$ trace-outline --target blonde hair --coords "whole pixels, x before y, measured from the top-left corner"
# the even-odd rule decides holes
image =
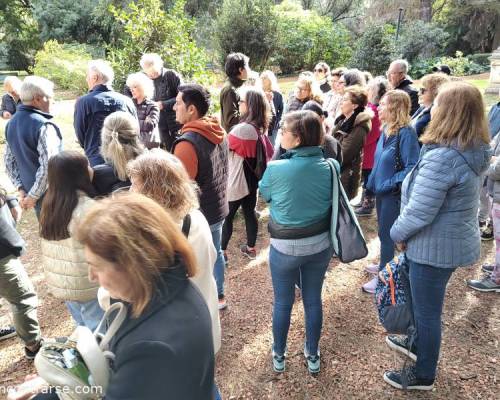
[[[281,92],[277,79],[274,73],[270,70],[265,70],[260,74],[259,81],[259,86],[264,90],[263,80],[266,79],[270,82],[272,92],[273,91]]]
[[[445,83],[449,82],[450,80],[449,76],[443,73],[435,73],[433,74],[429,74],[424,76],[421,81],[421,86],[428,90],[431,95],[433,101],[435,99],[438,93],[439,88]]]
[[[323,94],[320,88],[318,83],[315,79],[313,73],[307,71],[300,74],[298,78],[297,83],[302,82],[308,87],[309,93],[308,100],[313,100],[319,103],[319,104],[323,104]]]
[[[386,99],[386,110],[389,117],[389,121],[385,121],[386,133],[388,135],[395,135],[403,127],[409,125],[411,118],[410,119],[411,101],[409,95],[404,91],[396,89],[388,91],[381,99]]]
[[[179,220],[185,217],[191,210],[199,208],[199,204],[197,194],[197,186],[189,177],[182,162],[175,156],[163,150],[158,149],[154,149],[144,153],[128,163],[127,170],[130,177],[138,178],[141,183],[140,192],[162,205],[172,216],[175,220]]]
[[[143,73],[139,72],[131,74],[127,77],[126,84],[129,88],[136,87],[140,87],[142,90],[145,98],[152,99],[154,95],[154,82]]]
[[[95,254],[113,264],[117,270],[124,273],[130,278],[131,292],[132,315],[137,318],[148,305],[154,293],[162,271],[169,268],[174,263],[176,254],[180,255],[186,268],[186,275],[191,278],[196,272],[196,261],[191,247],[177,225],[163,208],[154,201],[142,195],[133,193],[125,193],[98,201],[88,212],[76,229],[76,239]]]
[[[115,170],[118,177],[121,181],[127,181],[127,172],[126,168],[128,162],[144,152],[144,148],[139,139],[139,125],[137,119],[128,113],[121,111],[116,111],[109,115],[105,118],[101,134],[101,146],[100,151],[105,161],[112,165]]]
[[[485,107],[481,93],[476,87],[469,83],[461,81],[459,82],[448,82],[441,86],[436,99],[431,120],[424,134],[420,139],[422,143],[431,144],[429,143],[447,146],[455,145],[464,150],[471,147],[474,147],[482,143],[488,144],[490,140],[485,114]]]
[[[22,83],[22,81],[18,78],[15,76],[7,76],[4,81],[3,86],[5,91],[9,93],[9,94],[13,92],[19,96]]]

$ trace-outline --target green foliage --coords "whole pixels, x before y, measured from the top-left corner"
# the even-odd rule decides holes
[[[349,43],[349,33],[342,25],[333,23],[328,17],[323,17],[312,11],[305,11],[297,4],[287,1],[275,7],[278,23],[278,35],[276,47],[272,59],[272,64],[277,64],[283,73],[290,73],[306,69],[312,69],[318,61],[324,61],[333,67],[343,65],[347,62],[351,54]]]
[[[442,57],[434,57],[426,59],[417,60],[412,64],[409,72],[412,77],[418,79],[427,74],[432,73],[432,68],[436,66],[445,65],[449,66],[454,76],[465,76],[478,74],[489,71],[489,64],[485,65],[478,64],[477,62],[473,61],[474,56],[470,56],[464,57],[463,53],[457,50],[455,57],[450,57],[446,56]],[[481,60],[481,57],[476,57],[480,60]]]
[[[376,75],[384,74],[393,58],[395,50],[394,41],[394,28],[390,25],[377,25],[375,24],[367,27],[360,37],[357,39],[352,57],[349,63],[350,66],[363,70],[367,70]]]
[[[266,65],[269,58],[274,48],[276,39],[276,18],[273,8],[274,2],[271,0],[224,0],[221,11],[217,19],[215,36],[220,52],[220,60],[223,65],[227,55],[232,52],[241,52],[245,54],[249,57],[252,64],[262,68]]]
[[[165,12],[160,0],[138,0],[129,4],[127,8],[121,10],[111,4],[110,11],[122,28],[122,33],[113,45],[108,47],[108,60],[112,63],[115,73],[115,81],[118,86],[123,85],[129,73],[139,70],[139,61],[143,53],[154,52],[159,53],[167,67],[175,69],[182,74],[184,78],[206,84],[212,82],[213,74],[207,70],[207,57],[204,51],[198,48],[193,39],[194,20],[186,16],[184,9],[185,0],[176,0],[169,12]]]
[[[35,58],[35,65],[32,72],[36,75],[42,76],[54,82],[58,88],[76,91],[84,94],[87,90],[86,80],[85,80],[88,61],[92,60],[92,57],[88,50],[87,46],[79,44],[60,44],[54,40],[49,40],[44,45],[43,49],[37,52]]]
[[[402,58],[406,59],[411,63],[417,59],[428,58],[443,54],[447,39],[449,35],[441,28],[433,24],[427,23],[420,20],[413,20],[403,24],[401,33],[398,41],[396,45],[396,54]]]

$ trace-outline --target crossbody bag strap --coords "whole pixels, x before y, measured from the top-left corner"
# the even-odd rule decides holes
[[[182,232],[186,238],[188,238],[190,230],[191,222],[191,216],[192,215],[188,214],[183,218]]]
[[[123,303],[118,302],[111,305],[105,313],[99,324],[93,334],[99,339],[99,346],[103,351],[108,349],[109,343],[114,336],[125,320],[127,315],[127,309]],[[108,323],[111,317],[116,311],[116,313],[112,321],[108,327],[105,334],[100,333],[106,323]]]

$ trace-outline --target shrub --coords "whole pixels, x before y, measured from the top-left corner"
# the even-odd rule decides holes
[[[394,44],[394,28],[390,25],[372,25],[367,28],[357,40],[352,57],[349,63],[351,67],[357,68],[361,70],[367,70],[376,75],[383,74],[387,69],[390,63],[394,58],[395,49]]]
[[[54,82],[61,89],[73,90],[84,94],[87,90],[86,80],[85,80],[88,61],[92,59],[92,57],[87,46],[79,44],[60,44],[54,40],[49,40],[44,44],[43,49],[37,52],[35,56],[35,65],[32,72],[36,75],[42,76]]]
[[[439,63],[448,65],[452,71],[453,75],[460,76],[476,74],[480,73],[485,72],[484,67],[472,61],[468,58],[464,56],[462,52],[458,51],[455,53],[455,57],[442,57]],[[489,66],[487,70],[485,71],[489,70]]]
[[[129,73],[139,70],[139,61],[142,55],[147,52],[156,52],[161,56],[166,66],[174,69],[181,73],[186,80],[193,80],[205,85],[212,82],[214,77],[212,73],[207,70],[207,57],[204,51],[198,48],[193,39],[194,25],[194,20],[186,16],[184,10],[185,0],[177,0],[167,14],[159,0],[140,0],[130,3],[126,9],[118,9],[111,5],[110,10],[117,22],[122,26],[123,30],[115,45],[109,46],[108,60],[112,63],[115,73],[115,80],[117,87],[123,85]]]
[[[276,18],[273,8],[274,2],[271,0],[224,0],[221,11],[217,18],[215,35],[219,50],[219,58],[223,66],[228,53],[235,52],[242,52],[250,58],[250,62],[262,69],[267,63],[272,51],[275,47],[276,35]]]
[[[279,66],[283,73],[291,73],[306,69],[312,69],[318,61],[324,61],[333,67],[344,65],[349,59],[351,54],[349,33],[342,25],[333,23],[328,17],[323,17],[312,11],[302,9],[299,5],[285,1],[275,7],[278,22],[277,29],[278,33],[277,44],[271,62]]]

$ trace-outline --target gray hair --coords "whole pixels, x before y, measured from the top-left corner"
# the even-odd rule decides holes
[[[388,89],[389,84],[386,78],[382,76],[378,76],[374,78],[367,84],[368,88],[368,98],[369,102],[373,104],[378,105],[382,97]]]
[[[159,54],[155,53],[144,53],[140,60],[140,65],[143,70],[146,68],[152,67],[159,71],[163,66],[163,61]]]
[[[129,75],[126,81],[126,85],[130,88],[134,86],[138,86],[143,90],[145,98],[152,99],[154,95],[154,85],[152,80],[143,73],[139,72],[135,73]]]
[[[9,92],[13,91],[19,95],[20,89],[22,82],[18,77],[14,76],[7,76],[4,81],[3,86],[4,84],[4,89]]]
[[[54,97],[54,84],[47,79],[37,76],[30,76],[25,78],[21,86],[19,95],[22,102],[25,103],[32,103],[36,96],[43,97],[48,97],[50,98]]]
[[[353,86],[355,85],[366,86],[366,81],[365,76],[361,70],[354,68],[352,69],[347,70],[343,73],[343,77],[345,82],[345,87]]]
[[[88,71],[89,75],[95,75],[101,81],[105,84],[111,85],[114,79],[114,72],[110,64],[104,60],[99,59],[97,60],[93,60],[89,62],[88,67]]]
[[[407,74],[409,70],[409,64],[406,60],[402,59],[396,59],[398,60],[394,60],[391,64],[399,67],[402,73]]]

